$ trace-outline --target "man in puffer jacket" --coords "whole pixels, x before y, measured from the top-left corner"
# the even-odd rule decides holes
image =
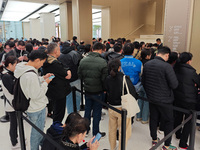
[[[92,97],[100,100],[103,101],[104,87],[104,81],[107,76],[108,72],[107,65],[106,61],[102,58],[100,54],[102,53],[103,45],[100,43],[95,43],[93,47],[93,52],[90,52],[87,57],[83,58],[80,62],[80,64],[78,70],[78,76],[82,79],[84,84],[84,89],[86,93],[85,98],[85,115],[84,117],[89,119],[90,122],[91,118],[91,112],[93,109],[93,135],[96,135],[99,131],[99,123],[101,119],[101,115],[102,105],[91,98]],[[102,133],[102,136],[105,136],[105,133]]]

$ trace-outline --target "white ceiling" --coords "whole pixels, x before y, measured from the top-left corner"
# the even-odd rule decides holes
[[[30,18],[36,18],[40,17],[40,13],[49,12],[58,8],[60,3],[66,1],[66,0],[35,0],[34,1],[33,3],[33,0],[8,0],[8,2],[2,16],[1,21],[19,21],[42,6],[45,4],[50,4],[33,14],[27,18],[22,21],[24,22],[28,22]],[[92,9],[92,13],[95,13],[91,16],[93,16],[93,24],[101,25],[101,9]],[[59,17],[60,12],[59,9],[53,12],[55,15],[55,21],[58,22],[60,21],[60,15]],[[1,5],[1,4],[3,0],[0,0],[0,7]],[[67,0],[68,1],[70,1],[71,0]]]

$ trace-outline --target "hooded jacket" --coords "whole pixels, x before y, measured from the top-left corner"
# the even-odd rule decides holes
[[[43,66],[43,73],[45,74],[49,73],[53,73],[55,76],[55,78],[50,82],[48,86],[47,97],[48,97],[53,100],[56,99],[60,99],[65,97],[71,92],[71,88],[69,80],[68,80],[64,78],[68,75],[66,71],[70,69],[64,67],[63,64],[54,57],[50,55],[49,55],[46,61]]]
[[[177,63],[174,68],[175,69],[175,73],[177,77],[179,83],[178,88],[174,90],[175,101],[181,102],[192,103],[197,103],[198,101],[197,97],[198,95],[198,87],[200,87],[200,76],[198,75],[197,75],[196,71],[193,67],[188,64],[185,64]]]
[[[106,56],[107,63],[108,62],[111,60],[115,59],[119,59],[119,60],[125,57],[121,54],[115,52],[111,52],[107,54],[109,55]]]
[[[78,67],[79,63],[82,57],[79,53],[74,50],[73,47],[69,46],[67,47],[63,47],[62,52],[62,53],[58,59],[64,66],[65,67],[70,69],[71,71],[72,76],[70,80],[70,82],[72,82],[78,79],[78,73],[77,75]]]
[[[21,62],[16,65],[16,68],[14,72],[14,76],[17,78],[20,78],[20,85],[23,92],[27,99],[30,98],[30,104],[28,108],[27,112],[31,112],[30,113],[39,111],[45,108],[47,103],[48,103],[48,100],[45,94],[46,94],[48,87],[47,89],[48,84],[45,82],[43,77],[40,77],[39,78],[37,69],[32,66],[27,65],[26,66],[27,62]],[[35,72],[26,72],[30,70],[32,70]]]

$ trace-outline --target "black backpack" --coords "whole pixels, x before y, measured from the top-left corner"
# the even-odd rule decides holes
[[[29,106],[30,99],[31,98],[27,99],[22,90],[20,84],[20,76],[19,78],[15,80],[14,89],[13,94],[14,92],[14,98],[12,102],[13,107],[15,110],[16,111],[21,111],[23,112],[27,110]],[[31,72],[37,73],[33,70],[30,70],[24,73]]]

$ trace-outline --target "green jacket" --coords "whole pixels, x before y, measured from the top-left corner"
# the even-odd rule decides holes
[[[100,54],[95,52],[90,52],[89,55],[81,60],[80,63],[78,70],[78,74],[79,78],[83,80],[84,88],[84,90],[88,93],[94,94],[95,93],[99,93],[104,91],[104,83],[106,76],[107,78],[108,72],[107,65],[106,61],[102,58]]]

